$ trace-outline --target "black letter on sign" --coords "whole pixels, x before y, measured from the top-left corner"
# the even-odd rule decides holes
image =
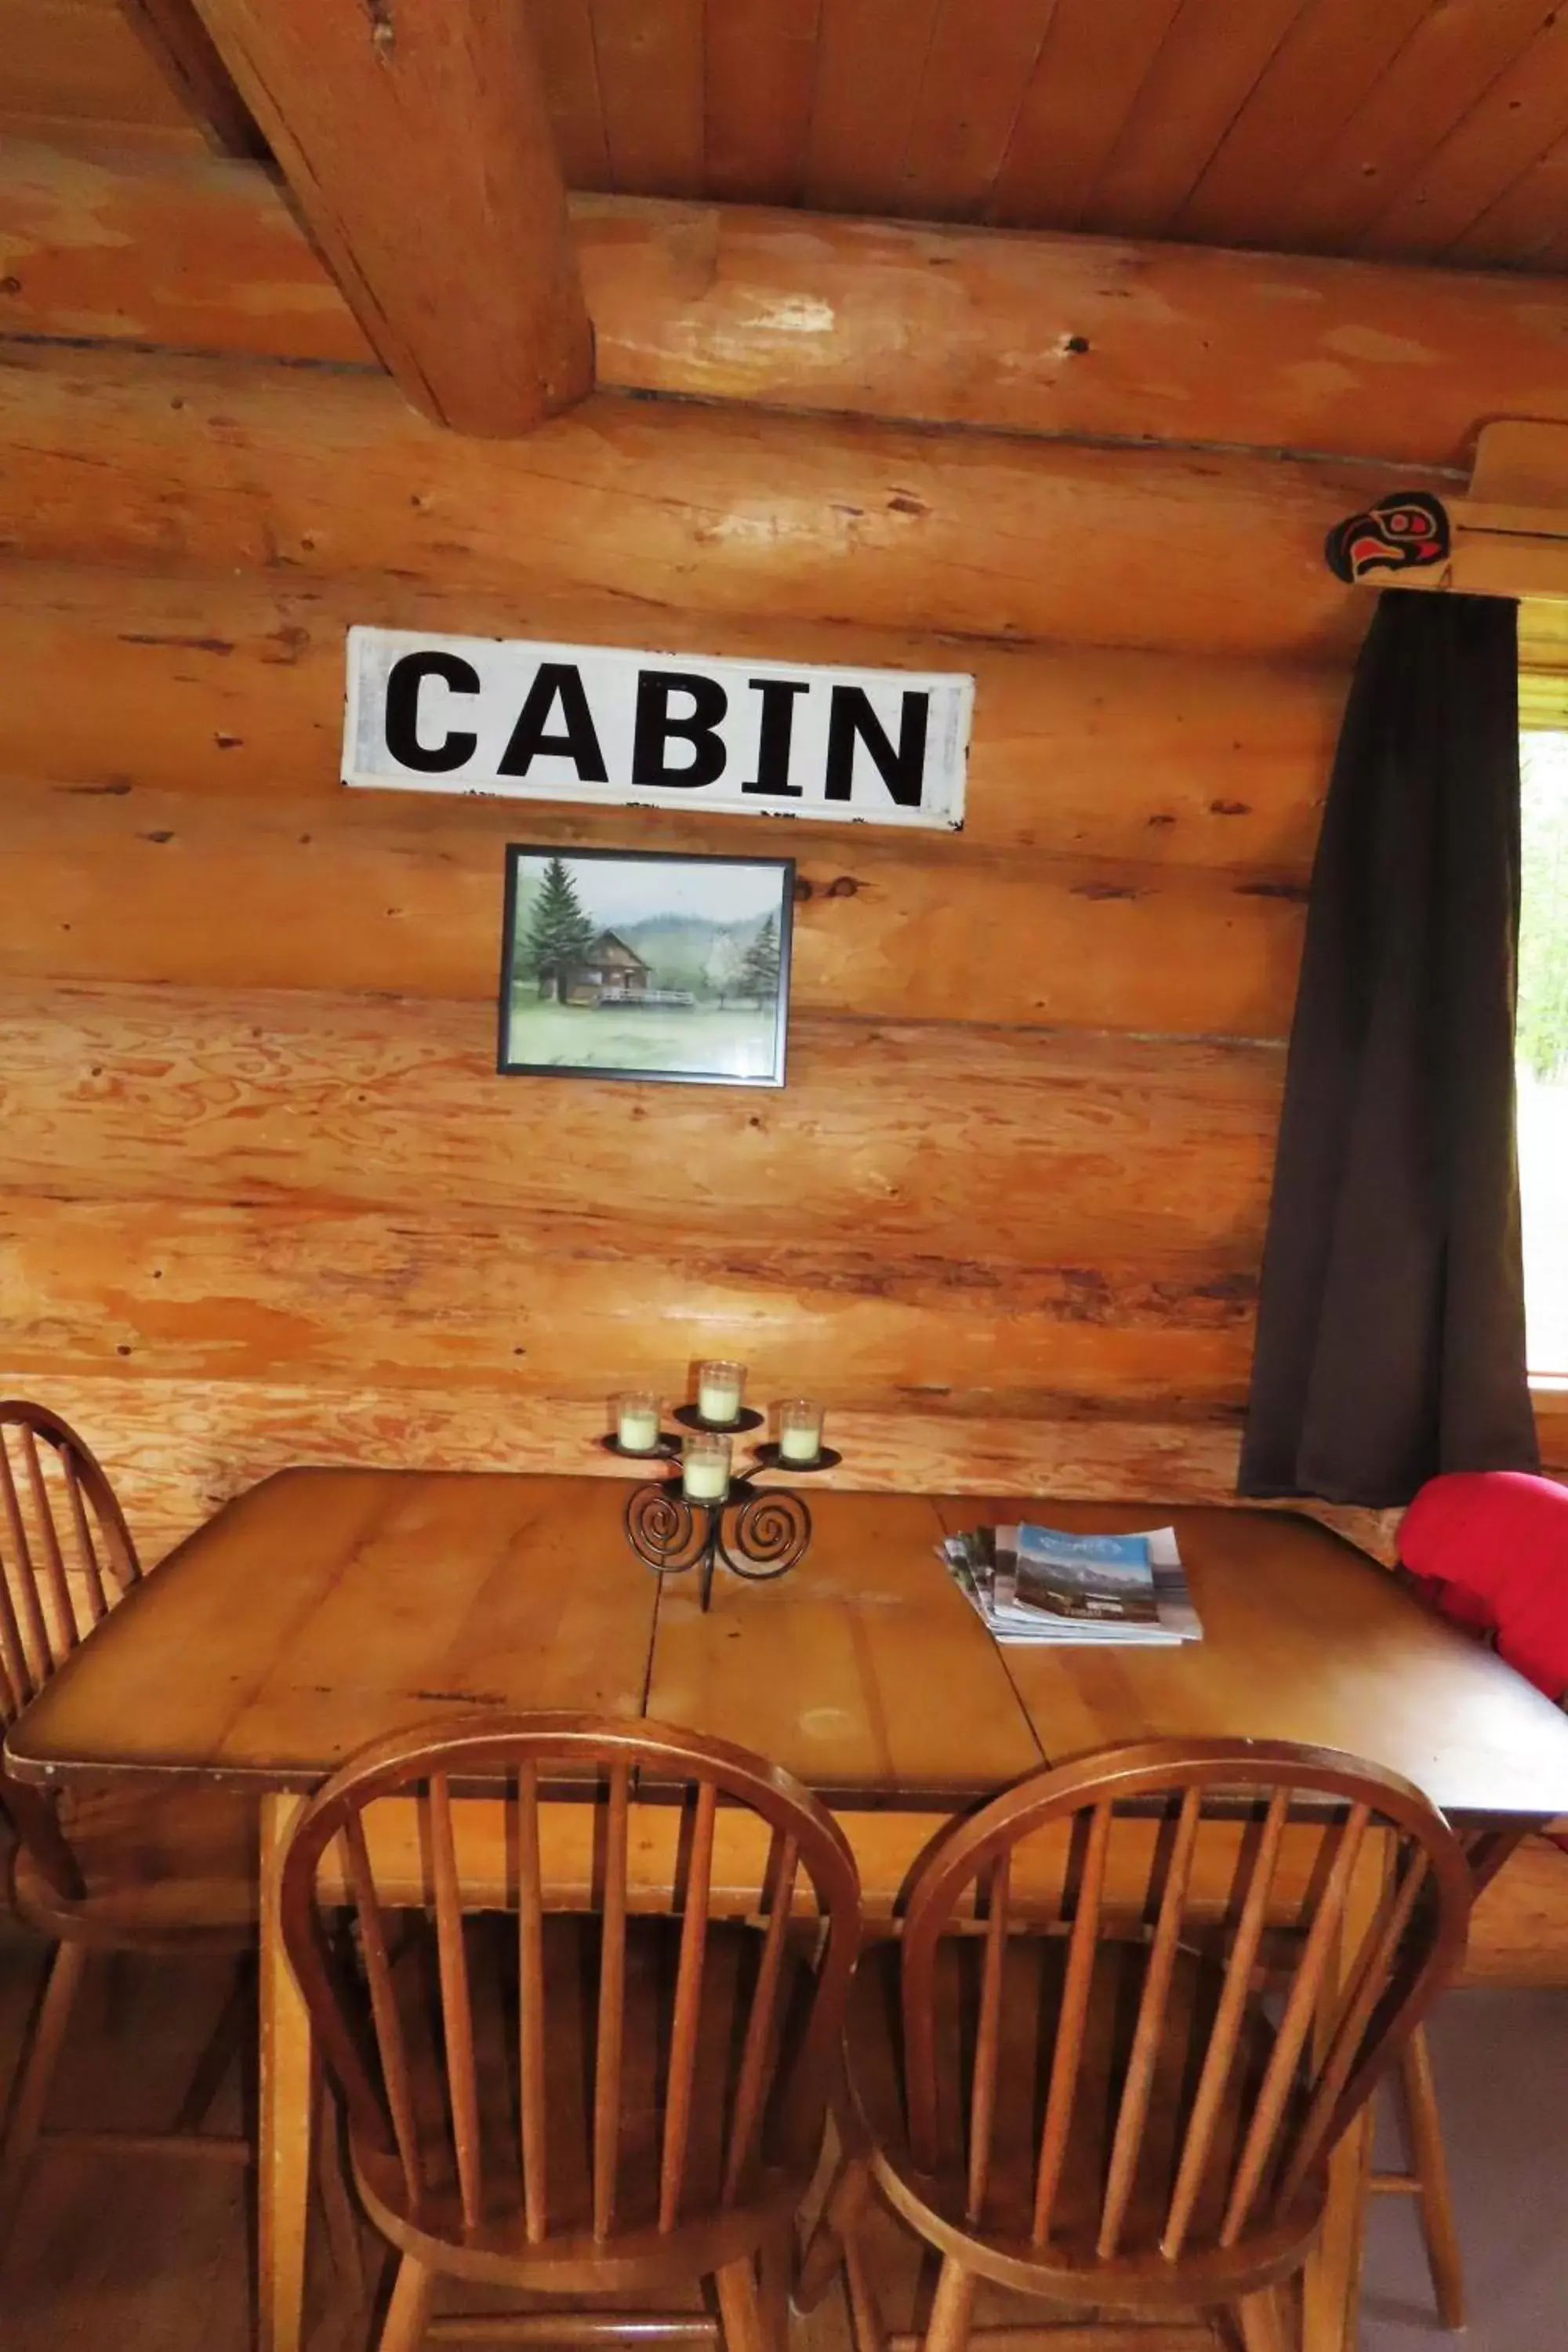
[[[903,694],[900,737],[896,751],[863,689],[837,685],[832,688],[824,789],[826,799],[850,800],[857,739],[864,743],[897,805],[913,808],[921,807],[930,709],[930,692],[910,689]]]
[[[728,695],[716,681],[700,674],[639,672],[634,733],[632,780],[634,786],[693,787],[709,784],[723,773],[727,751],[717,731],[728,710]],[[692,744],[693,760],[678,767],[668,764],[665,751],[671,737]],[[670,716],[669,698],[675,693],[688,694],[694,707],[688,716]]]
[[[581,781],[608,782],[607,772],[579,671],[574,664],[541,663],[499,766],[498,773],[526,777],[534,758],[542,753],[558,753],[574,761]],[[559,697],[563,731],[549,735],[542,731]]]
[[[801,798],[801,788],[788,782],[794,719],[794,698],[809,691],[809,682],[768,678],[748,679],[748,686],[763,697],[756,778],[740,787],[745,793]]]
[[[430,749],[422,744],[417,734],[419,691],[426,677],[439,678],[452,692],[477,695],[480,690],[479,676],[470,664],[456,656],[434,650],[405,655],[395,660],[387,677],[384,723],[386,747],[395,760],[406,769],[431,773],[450,772],[462,766],[477,749],[478,736],[468,732],[448,733],[440,745]]]

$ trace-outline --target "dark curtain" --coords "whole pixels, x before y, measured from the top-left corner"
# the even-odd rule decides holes
[[[1520,879],[1517,608],[1511,602],[1442,593],[1384,592],[1355,673],[1335,760],[1311,887],[1304,957],[1289,1057],[1238,1491],[1257,1496],[1303,1494],[1378,1507],[1399,1505],[1440,1470],[1536,1467],[1538,1445],[1526,1381],[1513,1053]]]

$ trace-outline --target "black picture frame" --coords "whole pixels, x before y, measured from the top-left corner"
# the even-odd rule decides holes
[[[500,1075],[611,1078],[642,1082],[783,1087],[785,1078],[795,863],[792,858],[507,844],[496,1064]]]

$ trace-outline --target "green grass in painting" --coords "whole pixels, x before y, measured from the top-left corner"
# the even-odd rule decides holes
[[[514,988],[508,1041],[509,1060],[534,1066],[654,1071],[759,1078],[773,1075],[774,1015],[752,1008],[705,1006],[634,1012],[614,1007],[566,1006],[538,1000],[531,982]]]

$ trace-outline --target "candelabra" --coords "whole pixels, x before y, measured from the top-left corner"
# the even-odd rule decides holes
[[[621,1458],[659,1465],[659,1474],[631,1489],[624,1510],[625,1533],[632,1552],[660,1577],[699,1572],[700,1609],[708,1611],[715,1572],[720,1564],[747,1581],[766,1581],[784,1576],[805,1558],[811,1541],[813,1518],[804,1499],[787,1489],[756,1483],[759,1476],[783,1465],[804,1475],[834,1467],[843,1457],[821,1444],[815,1459],[782,1463],[777,1444],[757,1444],[751,1463],[738,1475],[729,1470],[726,1444],[716,1447],[711,1459],[681,1461],[681,1440],[660,1430],[648,1446],[626,1446],[615,1432],[601,1439],[605,1448]],[[693,1405],[678,1407],[673,1418],[687,1431],[726,1441],[763,1426],[761,1413],[740,1410],[729,1423],[710,1421]]]

